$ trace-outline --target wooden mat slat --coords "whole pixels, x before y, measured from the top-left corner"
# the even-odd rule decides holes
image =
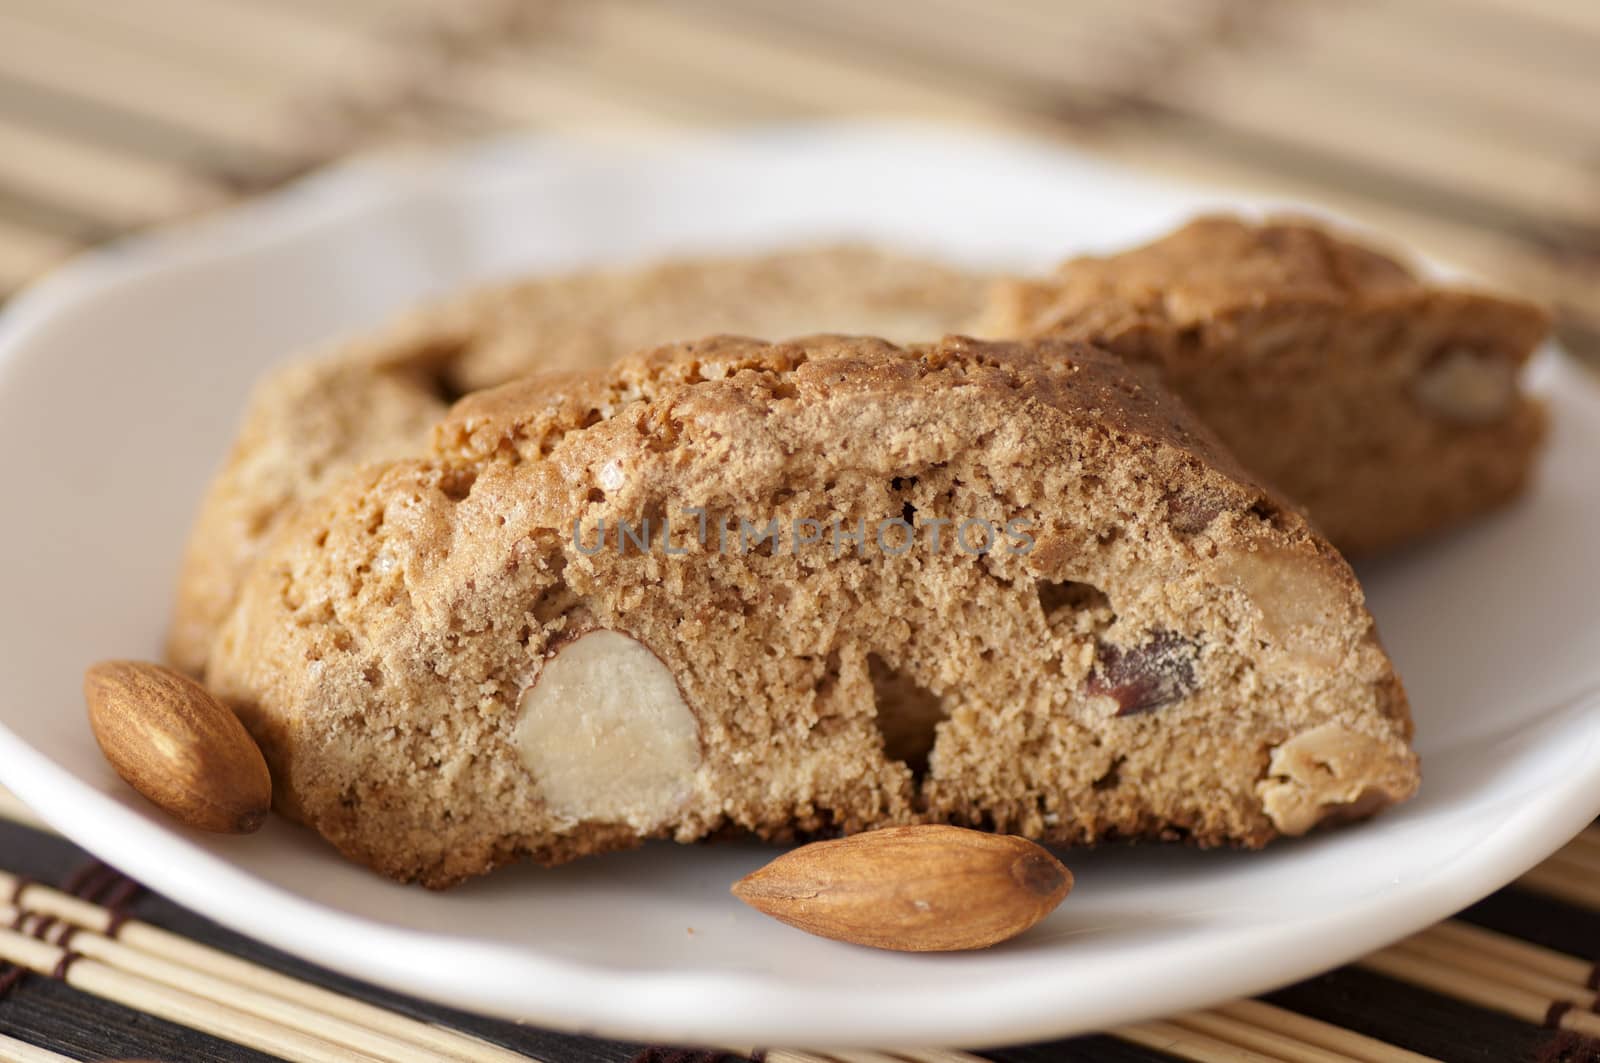
[[[498,52],[494,58],[505,75],[512,80],[511,93],[526,85],[534,96],[563,82],[598,106],[603,100],[618,110],[607,123],[614,129],[637,125],[639,118],[647,118],[658,134],[670,135],[674,127],[719,125],[731,121],[750,123],[776,120],[794,113],[794,109],[759,92],[746,92],[731,100],[726,95],[728,83],[717,70],[696,69],[680,57],[659,54],[643,40],[640,54],[617,45],[598,55],[577,42],[556,44],[541,48],[537,53]],[[571,116],[548,123],[556,127],[582,133],[584,121]],[[674,80],[678,90],[669,95],[658,92],[662,79]]]
[[[1592,38],[1600,38],[1600,5],[1562,0],[1460,0],[1461,3],[1502,13],[1509,13],[1515,17],[1535,20],[1558,31],[1583,33]]]
[[[1595,175],[1591,161],[1572,156],[1573,130],[1547,131],[1510,114],[1498,129],[1490,127],[1479,110],[1443,113],[1423,96],[1403,94],[1348,67],[1327,77],[1315,62],[1301,64],[1299,52],[1260,57],[1219,54],[1189,68],[1179,79],[1159,87],[1152,96],[1165,104],[1299,148],[1343,155],[1368,167],[1389,172],[1415,182],[1454,187],[1549,218],[1552,223],[1581,223],[1594,216]],[[1315,123],[1305,121],[1311,112],[1322,115]]]
[[[718,4],[674,3],[642,8],[612,1],[591,5],[586,15],[587,30],[629,57],[648,51],[652,39],[661,41],[660,52],[671,53],[676,68],[698,68],[727,87],[787,106],[791,115],[846,113],[867,98],[883,111],[961,116],[996,115],[992,106],[936,79],[914,79],[850,59],[809,40],[787,36],[763,20],[726,18]]]
[[[1232,174],[1231,183],[1275,188],[1285,195],[1303,195],[1401,211],[1422,223],[1443,221],[1515,237],[1534,251],[1548,251],[1554,264],[1572,260],[1586,265],[1600,229],[1586,219],[1577,224],[1563,225],[1524,204],[1479,195],[1459,185],[1447,188],[1341,149],[1339,145],[1287,141],[1272,134],[1222,122],[1213,117],[1172,111],[1159,115],[1146,127],[1118,132],[1113,148],[1129,159],[1142,152],[1149,158],[1167,157],[1172,164],[1219,174]]]
[[[537,15],[540,9],[554,6],[563,0],[468,0],[444,5],[437,0],[339,0],[338,4],[323,0],[246,0],[257,6],[294,9],[321,20],[359,27],[391,29],[398,25],[427,25],[476,32],[503,25],[509,20]]]
[[[659,102],[663,97],[676,97],[692,103],[699,116],[805,117],[834,110],[827,103],[865,94],[893,96],[899,105],[947,106],[955,101],[949,92],[928,92],[829,56],[743,34],[700,12],[669,4],[645,7],[603,0],[564,20],[557,32],[547,32],[528,40],[514,53],[526,68],[540,68],[551,54],[567,56],[567,68],[582,70],[585,81],[603,85],[612,80],[627,97]],[[664,93],[661,86],[673,85],[673,92]]]
[[[69,94],[108,101],[176,125],[187,126],[221,142],[238,144],[261,156],[280,159],[300,156],[304,147],[304,131],[268,106],[274,96],[237,81],[173,63],[164,57],[120,48],[29,19],[0,5],[0,67],[9,77]]]
[[[887,101],[881,109],[899,113],[957,113],[993,120],[1024,93],[1015,80],[974,93],[937,55],[868,63],[856,42],[839,44],[840,30],[797,15],[789,4],[746,3],[731,12],[716,0],[683,0],[645,8],[617,2],[594,4],[531,44],[526,68],[539,71],[496,79],[496,111],[511,115],[532,113],[560,128],[603,126],[616,129],[648,128],[663,122],[702,124],[708,107],[726,117],[766,114],[766,104],[718,105],[716,88],[725,81],[749,86],[744,94],[767,100],[787,93],[790,113]],[[1380,143],[1412,147],[1414,172],[1395,167],[1390,153],[1346,150],[1350,136],[1297,143],[1304,116],[1285,111],[1267,130],[1235,127],[1171,89],[1175,75],[1165,71],[1166,83],[1146,86],[1154,102],[1165,92],[1185,106],[1181,121],[1125,122],[1095,144],[1176,141],[1189,145],[1182,167],[1219,161],[1221,178],[1237,181],[1244,172],[1272,173],[1279,188],[1303,183],[1312,194],[1340,196],[1360,213],[1386,210],[1403,221],[1395,231],[1410,232],[1443,221],[1471,231],[1508,233],[1517,258],[1529,260],[1515,281],[1534,294],[1560,300],[1591,314],[1600,313],[1600,296],[1583,268],[1544,252],[1550,242],[1595,243],[1594,177],[1580,140],[1564,150],[1578,162],[1563,162],[1559,155],[1519,171],[1502,161],[1471,122],[1446,125],[1426,151],[1418,150],[1404,122],[1392,122]],[[828,84],[827,65],[871,72],[835,96],[808,86]],[[1240,75],[1242,95],[1270,96],[1274,86]],[[556,69],[540,68],[541,48],[555,54],[590,51],[590,57],[563,55]],[[763,78],[747,73],[759,64],[772,64],[797,76]],[[1503,255],[1478,259],[1487,273],[1504,278]],[[1221,45],[1187,61],[1203,70],[1209,54],[1233,56]],[[1212,13],[1197,24],[1226,29],[1226,16]],[[1034,98],[1029,105],[1037,112],[1058,104]],[[1109,101],[1138,87],[1117,86]],[[653,59],[647,44],[658,37],[662,42]],[[1453,181],[1461,172],[1474,175],[1470,182]],[[1079,98],[1063,104],[1070,110],[1085,103]],[[1248,73],[1249,49],[1238,61]]]
[[[73,138],[183,168],[198,177],[218,177],[226,184],[270,187],[303,168],[303,162],[278,155],[264,155],[236,140],[215,138],[205,132],[135,108],[139,102],[96,97],[11,77],[0,67],[0,116]]]
[[[914,34],[900,33],[872,15],[881,5],[863,4],[845,8],[837,19],[808,4],[788,4],[780,0],[668,0],[675,5],[701,10],[706,18],[718,18],[746,33],[832,55],[841,61],[913,84],[925,91],[946,93],[950,98],[980,104],[996,115],[1025,109],[1034,95],[1027,88],[1027,80],[1002,71],[998,77],[992,65],[966,48],[956,52],[928,51],[927,42]],[[882,101],[869,97],[857,101],[856,112],[882,112]]]
[[[402,48],[371,28],[326,20],[297,9],[255,3],[251,0],[141,0],[136,4],[107,4],[93,0],[7,0],[6,8],[38,24],[123,51],[148,54],[222,80],[250,94],[264,94],[270,99],[288,95],[312,98],[323,92],[386,92],[398,76],[393,67],[410,59]]]
[[[860,93],[891,94],[898,108],[929,113],[959,105],[958,96],[947,90],[923,89],[802,50],[750,41],[690,12],[599,2],[519,47],[509,44],[456,71],[447,85],[434,89],[454,100],[516,120],[534,120],[549,128],[612,133],[646,127],[668,130],[672,124],[704,124],[839,111],[846,100]],[[825,97],[813,96],[804,86],[826,85]]]
[[[808,23],[815,33],[887,43],[894,40],[900,49],[926,63],[931,55],[942,57],[945,68],[1010,84],[1028,86],[1030,91],[1073,90],[1098,92],[1120,80],[1119,73],[1144,63],[1160,45],[1157,35],[1129,32],[1100,18],[1042,18],[1010,4],[991,10],[953,0],[944,0],[925,6],[914,21],[895,5],[854,3],[849,0],[814,0],[808,5],[791,5],[790,18]]]
[[[488,57],[454,77],[446,100],[494,122],[532,123],[554,131],[583,132],[598,135],[661,135],[663,118],[684,125],[704,119],[678,98],[640,99],[637,94],[581,71],[574,72],[557,63],[529,63],[517,57]]]
[[[0,115],[0,185],[25,192],[35,199],[54,203],[68,211],[93,217],[114,228],[132,228],[199,211],[217,202],[215,185],[182,168],[107,145],[40,128]]]
[[[1418,47],[1423,42],[1389,34],[1374,34],[1371,22],[1333,18],[1323,8],[1309,8],[1256,47],[1254,60],[1302,65],[1308,75],[1342,79],[1346,84],[1366,78],[1391,90],[1387,100],[1391,106],[1426,106],[1433,116],[1519,138],[1533,130],[1548,138],[1569,136],[1568,142],[1546,139],[1541,147],[1559,154],[1580,153],[1600,136],[1600,113],[1590,104],[1597,86],[1587,78],[1577,85],[1571,75],[1552,74],[1523,66],[1494,66],[1466,63],[1440,47]]]
[[[726,65],[728,80],[743,76],[743,90],[794,101],[799,115],[809,106],[831,113],[859,110],[866,100],[874,111],[1000,118],[1001,93],[968,87],[948,77],[933,76],[898,63],[862,62],[857,55],[831,46],[829,37],[791,31],[792,12],[770,11],[758,0],[731,8],[720,0],[679,0],[642,9],[627,0],[605,0],[588,8],[592,28],[601,41],[616,39],[635,52],[647,29],[668,35],[673,47],[682,48],[685,63],[691,58],[700,65]],[[758,72],[765,67],[773,72],[764,76]]]
[[[1464,66],[1503,67],[1569,78],[1568,84],[1575,88],[1587,85],[1591,90],[1600,84],[1600,69],[1594,62],[1595,37],[1537,19],[1530,19],[1506,5],[1461,4],[1455,0],[1398,0],[1385,5],[1390,17],[1378,28],[1409,39],[1418,45],[1429,44],[1436,50],[1448,49],[1457,52]],[[1369,19],[1377,8],[1354,5]]]

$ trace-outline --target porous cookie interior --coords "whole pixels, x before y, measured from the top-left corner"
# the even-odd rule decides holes
[[[954,339],[909,353],[877,340],[824,337],[785,345],[723,338],[661,350],[606,373],[522,381],[463,399],[437,430],[432,456],[369,469],[297,515],[255,569],[218,642],[212,684],[236,706],[273,759],[282,804],[354,856],[388,873],[440,886],[524,855],[551,862],[659,836],[686,841],[731,828],[780,839],[919,821],[964,822],[1065,843],[1147,835],[1250,845],[1407,797],[1417,781],[1404,699],[1347,566],[1301,519],[1247,477],[1183,409],[1104,354],[1074,343],[1025,348]]]

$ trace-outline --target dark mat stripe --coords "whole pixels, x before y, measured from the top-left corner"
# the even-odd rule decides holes
[[[1262,997],[1269,1003],[1450,1063],[1518,1063],[1533,1060],[1553,1036],[1549,1030],[1363,969],[1345,967]]]
[[[1561,952],[1600,963],[1600,913],[1529,890],[1513,887],[1499,892],[1460,913],[1460,919]]]
[[[1107,1036],[1088,1036],[1061,1041],[1011,1048],[982,1050],[980,1054],[999,1063],[1079,1063],[1168,1063],[1177,1057]]]
[[[0,1004],[0,1032],[75,1059],[88,1060],[139,1058],[188,1063],[255,1063],[275,1058],[80,992],[61,983],[40,977],[32,977]]]

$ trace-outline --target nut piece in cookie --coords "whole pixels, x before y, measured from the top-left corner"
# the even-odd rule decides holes
[[[1462,346],[1452,346],[1439,351],[1417,374],[1412,383],[1412,395],[1424,409],[1443,419],[1470,426],[1492,425],[1510,416],[1520,399],[1517,386],[1518,363],[1503,355]]]
[[[646,351],[600,373],[533,376],[463,398],[439,424],[427,455],[368,466],[291,516],[254,566],[217,638],[210,680],[257,736],[274,770],[278,804],[355,858],[396,877],[441,887],[520,858],[553,863],[661,837],[685,842],[733,832],[782,841],[916,824],[974,826],[1062,845],[1136,836],[1255,847],[1350,807],[1403,800],[1417,784],[1406,701],[1348,565],[1304,520],[1249,475],[1158,381],[1105,352],[1076,342],[988,343],[957,337],[907,350],[878,339],[824,335],[780,344],[723,336]],[[1360,758],[1335,758],[1339,784],[1296,796],[1317,781],[1274,752],[1327,726],[1360,745]]]
[[[690,794],[701,756],[696,720],[666,666],[645,645],[619,632],[599,628],[558,646],[519,698],[519,719],[513,739],[550,813],[574,823],[590,820],[621,822],[645,834],[667,822]]]
[[[1408,783],[1391,772],[1381,744],[1365,734],[1351,731],[1335,723],[1326,723],[1301,733],[1273,749],[1267,777],[1258,787],[1265,811],[1276,827],[1287,834],[1301,834],[1324,822],[1337,822],[1369,816],[1392,802],[1392,792]]]

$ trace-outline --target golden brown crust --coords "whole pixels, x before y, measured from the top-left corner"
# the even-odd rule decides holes
[[[1255,846],[1345,807],[1405,799],[1417,783],[1405,702],[1348,566],[1301,518],[1249,478],[1182,406],[1104,353],[1078,343],[988,344],[956,337],[907,352],[880,340],[824,336],[780,344],[726,337],[652,350],[605,372],[521,381],[464,399],[439,426],[429,455],[372,466],[293,514],[253,570],[218,639],[211,680],[260,740],[274,768],[282,807],[381,872],[439,887],[523,856],[553,862],[658,836],[687,841],[735,829],[779,840],[922,820],[977,824],[1067,844],[1140,835]],[[591,819],[554,805],[513,741],[527,693],[574,632],[604,629],[642,643],[670,673],[697,726],[703,760],[682,803],[635,827]],[[937,522],[1028,520],[1028,549],[973,551],[946,539],[899,554],[775,546],[731,549],[684,531],[676,517],[695,508],[724,521],[905,519],[921,532]],[[1336,725],[1343,785],[1334,791],[1274,752],[1298,735]],[[599,524],[671,516],[681,552],[586,548]],[[909,730],[922,729],[929,749],[889,756]]]
[[[1423,281],[1398,261],[1310,222],[1286,219],[1257,224],[1217,216],[1198,220],[1151,244],[1110,257],[1072,259],[1047,280],[998,284],[985,325],[992,334],[1061,336],[1095,341],[1133,361],[1154,366],[1248,466],[1302,504],[1340,549],[1359,554],[1395,546],[1449,527],[1503,504],[1524,490],[1545,431],[1542,407],[1515,389],[1516,372],[1549,331],[1548,313],[1531,302]],[[1478,359],[1482,384],[1465,383],[1474,405],[1459,410],[1428,375],[1458,351]],[[1486,386],[1504,393],[1486,411],[1480,396]]]
[[[1504,335],[1508,355],[1524,358],[1549,331],[1548,311],[1525,300],[1425,282],[1402,262],[1309,220],[1280,218],[1257,224],[1226,216],[1200,217],[1149,244],[1106,257],[1084,256],[1064,262],[1050,278],[1034,283],[1008,281],[1006,297],[1019,300],[996,327],[1030,333],[1072,328],[1088,314],[1100,329],[1120,334],[1141,328],[1184,329],[1219,324],[1246,310],[1289,304],[1305,309],[1324,307],[1356,311],[1373,308],[1411,308],[1419,298],[1449,299],[1452,311],[1485,315],[1488,329]],[[1194,357],[1203,347],[1173,345],[1171,357]]]
[[[864,330],[914,341],[966,326],[980,311],[986,279],[931,262],[862,247],[840,246],[721,258],[682,259],[634,269],[586,271],[487,287],[411,312],[372,336],[362,337],[273,373],[256,386],[229,457],[203,499],[185,555],[166,655],[176,668],[203,675],[211,641],[257,551],[288,512],[364,462],[424,452],[429,430],[454,397],[531,372],[591,369],[644,346],[717,330],[734,330],[781,336],[825,328]]]
[[[538,374],[463,397],[434,430],[433,450],[438,456],[463,461],[485,460],[511,452],[524,461],[547,456],[566,434],[612,417],[622,408],[645,401],[669,405],[679,392],[741,375],[770,381],[771,397],[801,402],[824,402],[847,394],[869,394],[884,403],[927,396],[928,392],[957,387],[1019,393],[1059,411],[1100,418],[1108,429],[1141,435],[1190,452],[1241,483],[1253,483],[1251,476],[1222,445],[1161,387],[1155,377],[1081,341],[1046,345],[1060,363],[1049,364],[1032,345],[1014,341],[985,341],[957,335],[904,349],[876,337],[821,334],[776,343],[728,334],[650,349],[619,361],[610,373]]]

